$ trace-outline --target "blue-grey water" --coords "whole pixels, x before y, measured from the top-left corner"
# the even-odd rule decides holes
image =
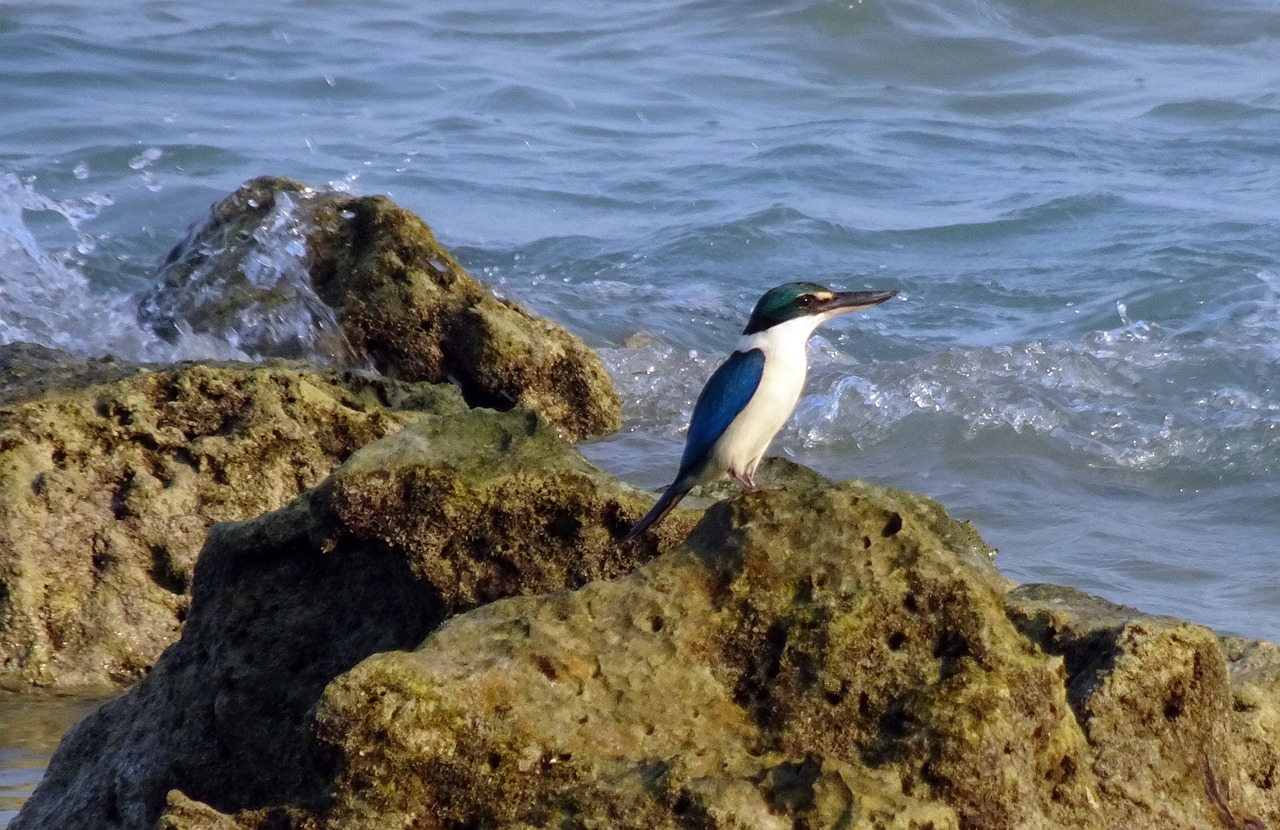
[[[999,567],[1018,581],[1054,581],[1228,631],[1280,640],[1280,59],[1280,7],[1272,0],[806,0],[414,3],[404,0],[187,3],[171,0],[125,0],[110,4],[35,2],[0,6],[0,338],[145,359],[236,355],[234,343],[189,339],[171,347],[138,328],[132,306],[161,258],[208,206],[250,177],[266,173],[392,198],[423,216],[475,275],[578,333],[603,353],[626,400],[626,430],[585,450],[599,464],[646,488],[667,483],[694,396],[766,287],[799,277],[849,288],[898,288],[902,298],[832,325],[813,341],[809,390],[774,448],[834,477],[862,477],[931,494],[1000,549]]]
[[[66,698],[13,696],[0,692],[0,826],[8,826],[42,777],[52,750],[61,736],[77,721],[95,709],[101,701]]]

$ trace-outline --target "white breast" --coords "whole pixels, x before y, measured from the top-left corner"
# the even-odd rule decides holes
[[[803,389],[807,372],[806,344],[810,335],[824,319],[821,315],[795,319],[752,335],[744,335],[739,342],[737,351],[761,350],[765,356],[763,373],[757,392],[716,443],[711,461],[702,477],[703,481],[713,480],[727,473],[751,477],[773,439],[790,417]]]

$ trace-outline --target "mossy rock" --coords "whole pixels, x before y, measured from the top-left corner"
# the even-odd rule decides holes
[[[518,406],[542,414],[570,441],[614,433],[621,425],[621,404],[599,356],[561,326],[531,314],[518,303],[496,297],[462,267],[420,218],[383,197],[358,197],[281,178],[263,177],[249,182],[212,208],[209,217],[172,251],[140,305],[140,317],[164,337],[177,338],[183,329],[231,340],[252,356],[310,357],[337,366],[367,366],[402,380],[457,384],[470,405],[504,410]]]
[[[442,415],[424,415],[402,430],[355,453],[323,483],[280,510],[243,522],[214,526],[196,566],[191,610],[181,638],[140,683],[71,731],[14,829],[82,822],[89,826],[154,827],[171,787],[222,810],[319,799],[329,779],[332,750],[314,742],[310,716],[326,684],[373,653],[414,647],[444,620],[500,597],[547,592],[623,575],[684,538],[698,514],[681,510],[645,539],[623,546],[618,541],[653,500],[594,468],[534,413],[462,409]]]
[[[551,594],[496,602],[449,621],[414,650],[375,654],[329,684],[315,710],[316,734],[339,754],[324,798],[232,813],[214,810],[177,827],[271,828],[484,827],[1073,828],[1264,827],[1278,801],[1255,776],[1274,713],[1275,646],[1229,641],[1236,691],[1233,716],[1223,646],[1206,630],[1046,585],[1014,590],[990,568],[990,550],[967,528],[918,495],[848,481],[835,487],[800,485],[743,496],[713,507],[681,548],[620,579]],[[163,819],[192,814],[171,806]]]
[[[1100,807],[1114,826],[1259,828],[1280,823],[1276,775],[1280,758],[1280,654],[1273,644],[1232,638],[1228,655],[1222,639],[1206,628],[1168,617],[1150,615],[1068,588],[1051,585],[1024,585],[1010,592],[1008,612],[1014,623],[1047,652],[1062,657],[1069,700],[1093,749],[1089,757]]]
[[[1091,811],[1086,744],[1067,703],[1059,665],[1022,637],[1004,614],[1004,582],[993,571],[985,545],[952,547],[947,539],[976,539],[921,497],[860,483],[763,491],[714,506],[682,547],[623,578],[547,595],[496,602],[449,621],[415,650],[374,655],[328,685],[315,712],[318,736],[340,756],[322,806],[300,804],[235,817],[246,826],[357,828],[382,826],[589,827],[924,827],[1104,826]]]
[[[320,371],[300,365],[188,364],[152,368],[109,361],[86,362],[49,350],[10,344],[0,354],[0,448],[0,689],[42,687],[70,693],[111,693],[138,680],[177,636],[188,611],[193,567],[208,528],[215,523],[243,519],[278,508],[317,483],[359,447],[394,432],[419,417],[418,409],[461,413],[466,407],[451,387],[407,384],[365,374]]]
[[[590,466],[535,415],[468,410],[446,416],[428,416],[356,453],[324,482],[274,514],[214,528],[197,566],[191,614],[182,637],[140,684],[71,731],[12,830],[79,825],[178,830],[354,830],[385,827],[586,828],[1076,828],[1263,827],[1277,816],[1275,732],[1280,669],[1275,645],[1217,638],[1207,629],[1134,611],[1052,585],[1015,587],[994,570],[991,551],[973,530],[924,496],[853,481],[835,485],[784,463],[770,464],[783,485],[718,502],[702,515],[681,510],[631,545],[617,542],[652,501]]]

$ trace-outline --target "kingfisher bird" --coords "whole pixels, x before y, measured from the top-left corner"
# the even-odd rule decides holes
[[[659,521],[695,486],[714,481],[727,474],[748,492],[757,489],[752,476],[776,434],[788,420],[800,396],[807,373],[806,345],[810,336],[823,323],[835,317],[875,306],[897,295],[897,290],[837,292],[815,283],[802,281],[785,283],[766,292],[757,303],[733,353],[714,372],[699,395],[691,417],[679,470],[674,480],[650,510],[630,531],[623,541],[629,541]]]

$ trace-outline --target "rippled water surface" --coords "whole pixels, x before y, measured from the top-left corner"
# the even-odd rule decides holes
[[[95,709],[100,702],[74,699],[11,697],[0,692],[0,826],[7,826],[39,782],[50,755],[60,738],[75,722]]]
[[[1017,580],[1069,583],[1118,601],[1251,635],[1280,639],[1280,225],[1280,7],[1270,0],[949,0],[729,2],[365,3],[129,0],[114,4],[12,3],[0,10],[0,341],[28,339],[81,352],[153,359],[240,355],[243,338],[165,343],[138,326],[134,309],[158,262],[214,201],[250,177],[268,172],[363,193],[385,193],[423,216],[477,276],[572,329],[604,353],[626,400],[627,430],[586,450],[600,464],[646,487],[667,483],[696,390],[735,339],[756,296],[773,284],[799,276],[849,288],[899,288],[902,298],[827,328],[813,343],[809,391],[775,448],[835,477],[859,476],[932,494],[1000,548],[999,566]]]

